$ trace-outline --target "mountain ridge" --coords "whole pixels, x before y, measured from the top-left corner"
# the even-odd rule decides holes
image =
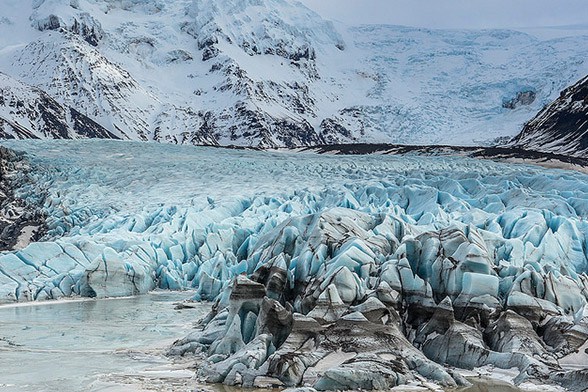
[[[521,133],[513,139],[510,145],[540,152],[565,154],[577,157],[585,157],[588,152],[588,75],[560,92],[560,96],[550,104],[545,106],[533,119],[526,123]]]
[[[41,90],[61,104],[72,107],[119,138],[185,144],[235,145],[267,147],[290,147],[342,143],[364,143],[490,145],[497,140],[514,137],[526,121],[556,97],[557,93],[588,70],[584,60],[588,55],[581,35],[542,40],[521,32],[506,30],[433,30],[396,26],[345,26],[327,21],[298,2],[283,0],[224,0],[220,1],[186,0],[168,3],[155,0],[119,2],[104,0],[74,0],[66,3],[53,0],[23,1],[8,0],[6,15],[0,25],[0,71]],[[41,132],[26,130],[37,137],[47,137]]]
[[[55,139],[98,138],[118,139],[118,137],[74,108],[66,105],[62,105],[41,90],[18,81],[0,72],[0,137],[7,139],[22,139],[51,138]]]

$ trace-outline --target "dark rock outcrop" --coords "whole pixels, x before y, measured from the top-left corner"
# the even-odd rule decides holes
[[[547,106],[525,125],[521,132],[508,145],[535,151],[568,155],[576,157],[586,157],[588,152],[588,76],[561,92],[560,97]]]
[[[535,101],[536,97],[536,91],[531,90],[524,91],[518,92],[514,98],[503,101],[502,107],[508,109],[515,109],[521,106],[526,106],[531,104]]]
[[[15,192],[15,188],[27,181],[27,173],[31,169],[22,154],[0,146],[0,251],[20,249],[24,247],[30,242],[40,239],[46,231],[44,214],[40,210],[44,197],[42,193],[37,196],[37,200],[22,199]]]
[[[4,108],[3,115],[0,115],[0,137],[8,139],[21,138],[35,138],[44,137],[58,139],[85,138],[119,139],[117,137],[93,120],[75,109],[59,103],[42,90],[22,83],[0,72],[0,108]]]

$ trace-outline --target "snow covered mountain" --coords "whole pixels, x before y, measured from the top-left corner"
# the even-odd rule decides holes
[[[563,154],[580,157],[586,157],[588,152],[588,76],[561,92],[560,96],[553,102],[547,106],[534,118],[526,124],[522,132],[510,143],[515,146],[537,151]]]
[[[442,31],[390,26],[350,27],[329,22],[294,0],[180,0],[169,2],[154,0],[115,1],[111,0],[5,0],[0,17],[0,72],[41,90],[62,105],[76,110],[117,138],[189,144],[222,144],[257,145],[265,147],[360,142],[473,145],[488,143],[499,137],[512,137],[541,107],[555,98],[560,90],[586,73],[588,49],[581,32],[547,39],[520,32],[500,30],[474,31]],[[49,137],[56,131],[27,125],[17,136]],[[4,121],[17,122],[16,115]]]
[[[8,139],[44,138],[63,139],[88,138],[118,138],[97,123],[73,108],[59,103],[42,90],[24,84],[0,72],[0,137]]]

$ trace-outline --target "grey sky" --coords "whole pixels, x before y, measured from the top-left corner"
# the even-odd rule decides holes
[[[505,28],[574,25],[579,24],[588,25],[588,0],[300,0],[306,5],[328,19],[338,20],[348,24],[382,23],[435,28]]]

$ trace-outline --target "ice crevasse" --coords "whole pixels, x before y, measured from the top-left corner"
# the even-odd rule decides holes
[[[424,378],[449,386],[465,382],[447,367],[471,368],[488,364],[521,370],[520,381],[541,374],[571,385],[581,377],[560,371],[556,360],[581,346],[588,337],[588,267],[587,254],[588,176],[578,173],[454,157],[334,157],[309,154],[266,153],[113,142],[46,142],[8,142],[9,147],[25,150],[34,170],[15,180],[20,185],[16,193],[22,200],[41,201],[48,231],[43,240],[0,256],[0,298],[4,301],[38,300],[75,295],[95,297],[134,295],[154,289],[196,289],[195,300],[216,301],[212,312],[198,331],[173,345],[170,354],[205,351],[210,359],[199,374],[208,381],[253,387],[260,376],[271,377],[280,385],[293,386],[311,382],[316,389],[381,389]],[[343,348],[350,337],[356,342],[353,356],[336,361],[324,359]],[[327,370],[319,368],[323,360],[332,365]],[[76,143],[76,154],[65,154]]]

